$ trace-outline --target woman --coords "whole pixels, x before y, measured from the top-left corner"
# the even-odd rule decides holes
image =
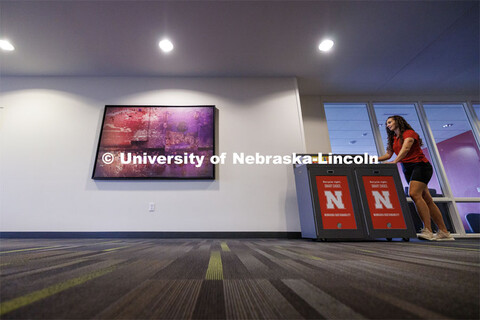
[[[401,161],[406,180],[409,184],[409,195],[414,202],[418,213],[424,225],[424,227],[418,237],[427,240],[454,240],[446,228],[443,218],[439,209],[434,202],[429,192],[427,185],[431,178],[434,170],[421,149],[422,141],[419,136],[406,121],[402,116],[395,115],[388,118],[386,122],[386,127],[388,144],[386,155],[379,157],[379,161],[389,160],[395,152],[396,158],[390,163],[395,164]],[[433,234],[431,226],[431,218],[437,225],[439,230],[436,235]]]

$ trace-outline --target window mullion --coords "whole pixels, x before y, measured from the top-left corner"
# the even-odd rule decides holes
[[[464,102],[463,106],[469,122],[472,129],[473,134],[477,144],[477,148],[480,149],[480,122],[476,116],[475,117],[475,112],[472,103],[469,101],[465,103]]]
[[[372,130],[375,144],[377,149],[378,156],[382,156],[386,153],[385,150],[382,139],[380,131],[378,124],[378,120],[376,116],[373,104],[370,100],[367,104],[367,109]]]
[[[426,140],[425,142],[430,152],[434,168],[437,174],[438,179],[441,186],[442,190],[446,197],[453,200],[449,204],[449,210],[451,219],[457,233],[461,235],[465,235],[465,230],[458,211],[455,204],[455,200],[448,181],[443,164],[441,160],[437,146],[430,126],[428,122],[425,110],[421,101],[418,101],[415,105],[419,120]]]

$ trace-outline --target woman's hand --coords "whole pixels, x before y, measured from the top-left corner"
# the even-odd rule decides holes
[[[385,154],[379,157],[378,156],[378,161],[384,161],[390,159],[392,157],[393,153],[391,150],[387,150]]]

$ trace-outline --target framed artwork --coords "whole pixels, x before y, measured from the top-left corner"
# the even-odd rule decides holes
[[[210,159],[215,153],[215,106],[127,106],[107,105],[104,112],[92,177],[94,179],[215,179],[215,169]]]

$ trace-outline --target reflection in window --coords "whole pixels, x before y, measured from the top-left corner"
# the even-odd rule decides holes
[[[326,103],[325,110],[332,152],[335,154],[361,154],[366,153],[376,155],[377,153],[372,132],[367,109],[365,104],[348,104]]]
[[[421,127],[417,113],[413,104],[374,104],[375,112],[385,150],[387,147],[387,135],[385,125],[387,118],[394,115],[402,116],[412,127],[419,135],[423,142],[422,149],[427,158],[432,162]],[[433,197],[438,196],[442,196],[441,190],[435,171],[428,186]],[[403,174],[401,165],[398,164],[400,174],[404,188],[409,188]],[[390,159],[393,160],[395,155]]]
[[[457,201],[456,205],[461,219],[466,232],[467,233],[480,233],[480,203],[458,203]]]
[[[458,104],[446,105],[437,105],[431,104],[424,106],[428,121],[430,125],[447,177],[449,181],[452,192],[455,197],[480,197],[480,153],[474,137],[467,117],[462,105]]]

